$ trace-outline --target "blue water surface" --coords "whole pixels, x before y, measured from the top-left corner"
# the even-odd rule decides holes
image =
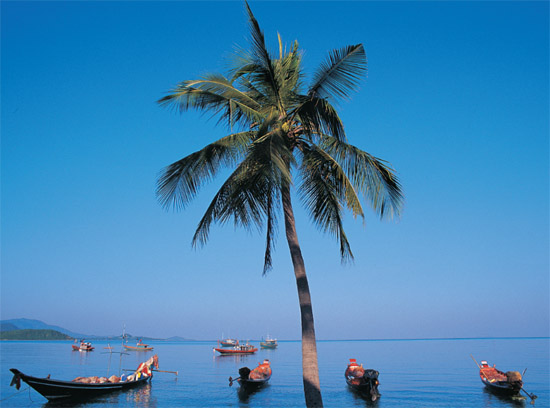
[[[91,353],[72,351],[70,342],[38,341],[0,341],[0,407],[52,407],[42,396],[24,384],[19,392],[9,386],[12,376],[8,368],[16,368],[28,375],[66,380],[70,380],[78,376],[108,376],[120,373],[122,369],[135,369],[141,362],[158,353],[161,370],[178,371],[178,375],[156,372],[151,384],[126,392],[111,394],[83,404],[69,404],[68,406],[92,408],[119,407],[304,407],[301,369],[301,343],[297,341],[280,341],[276,350],[259,350],[256,354],[247,356],[219,356],[213,352],[214,342],[150,342],[154,347],[154,352],[131,352],[127,355],[111,354],[104,348],[108,342],[94,342],[95,350]],[[485,390],[479,378],[478,370],[470,355],[487,361],[503,371],[526,371],[524,378],[526,390],[537,395],[535,407],[550,407],[550,387],[549,360],[550,339],[546,338],[512,339],[389,340],[341,341],[318,341],[318,353],[323,400],[326,407],[498,407],[531,407],[529,399],[508,399],[495,396]],[[349,358],[355,358],[367,368],[374,368],[380,372],[380,400],[374,403],[366,401],[347,388],[344,378],[344,372]],[[273,374],[268,386],[250,395],[240,394],[238,385],[229,386],[228,377],[238,377],[238,369],[243,366],[254,367],[265,358],[271,361]],[[121,351],[120,345],[114,345],[114,351]]]

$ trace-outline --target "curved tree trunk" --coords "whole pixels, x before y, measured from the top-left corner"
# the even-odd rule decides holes
[[[303,379],[305,398],[307,407],[323,407],[322,398],[320,388],[314,321],[309,288],[305,268],[304,262],[299,244],[295,224],[295,220],[290,195],[290,191],[288,187],[282,187],[282,199],[285,223],[285,230],[295,274],[298,292],[301,315],[302,339],[302,357]]]

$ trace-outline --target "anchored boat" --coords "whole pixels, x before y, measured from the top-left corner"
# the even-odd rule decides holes
[[[244,345],[239,345],[237,341],[237,345],[231,348],[215,348],[213,349],[223,355],[235,355],[250,354],[254,354],[258,349],[252,345],[248,344],[248,343]]]
[[[379,372],[372,369],[364,369],[362,364],[358,366],[356,359],[350,359],[350,362],[346,368],[345,375],[346,382],[349,387],[364,397],[368,397],[372,401],[376,401],[381,395],[378,390],[379,381],[378,380]]]
[[[261,387],[267,383],[271,377],[272,371],[269,360],[265,359],[262,363],[259,363],[258,367],[257,367],[251,371],[248,367],[243,367],[239,369],[239,377],[235,379],[229,377],[230,386],[232,386],[233,382],[236,381],[240,384],[241,388],[251,391],[255,390]]]
[[[479,368],[479,375],[482,382],[488,391],[502,396],[515,397],[519,397],[522,390],[531,400],[532,405],[537,398],[536,395],[527,392],[523,387],[523,375],[516,371],[512,371],[504,372],[496,369],[495,365],[489,366],[488,362],[483,360],[479,365],[472,355],[470,355],[473,360]]]
[[[149,351],[153,350],[153,347],[143,343],[142,342],[141,338],[136,345],[137,346],[130,346],[126,344],[124,344],[124,348],[127,350],[140,351]]]
[[[152,365],[158,369],[158,357],[155,355],[145,362],[140,364],[137,370],[131,375],[127,377],[118,377],[114,375],[109,378],[103,377],[78,377],[71,381],[53,380],[48,377],[44,378],[29,376],[14,368],[10,369],[14,376],[10,385],[15,385],[18,390],[22,381],[26,383],[31,387],[50,401],[67,400],[77,400],[82,401],[94,398],[100,395],[116,391],[122,391],[142,385],[151,380],[152,376]]]
[[[260,342],[260,347],[263,348],[272,349],[277,348],[278,344],[277,340],[275,339],[270,338],[268,335],[265,340]]]
[[[83,339],[78,346],[74,344],[72,346],[72,350],[75,351],[85,351],[85,352],[94,350],[94,348],[90,342],[85,342]]]

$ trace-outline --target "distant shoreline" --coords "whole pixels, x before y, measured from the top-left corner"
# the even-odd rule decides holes
[[[550,340],[550,337],[529,336],[523,337],[519,336],[517,337],[467,337],[445,338],[414,338],[366,339],[329,339],[317,340],[317,343],[332,342],[379,342],[414,341],[457,341],[480,340]],[[214,343],[218,342],[218,339],[212,340],[180,340],[156,339],[143,337],[143,339],[154,342],[175,343]],[[71,339],[0,339],[1,342],[20,341],[45,341],[74,342],[75,338]],[[96,338],[89,336],[89,341],[106,342],[112,341],[114,339],[104,338]],[[293,339],[291,340],[278,340],[278,342],[302,342],[298,339]],[[258,342],[263,341],[260,339],[250,339],[249,342]]]

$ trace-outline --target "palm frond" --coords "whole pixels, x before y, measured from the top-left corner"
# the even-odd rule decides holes
[[[229,176],[217,193],[204,214],[198,225],[192,240],[192,246],[199,244],[203,245],[208,241],[210,227],[212,223],[217,221],[224,225],[228,220],[233,219],[236,225],[249,229],[254,226],[261,227],[266,206],[264,201],[265,199],[265,191],[251,191],[255,188],[260,189],[265,188],[265,184],[259,183],[251,183],[249,164],[245,161],[239,165],[235,171]]]
[[[307,95],[323,98],[337,97],[346,99],[349,98],[349,93],[357,88],[359,81],[366,72],[367,62],[365,52],[362,44],[358,44],[349,46],[330,52],[327,60],[320,65],[319,69],[314,76],[314,82]]]
[[[180,113],[189,109],[194,108],[205,111],[210,111],[215,115],[220,115],[219,121],[231,124],[236,122],[251,123],[261,118],[261,105],[257,102],[255,98],[237,88],[228,80],[220,74],[208,74],[202,79],[185,81],[181,83],[168,95],[160,99],[158,102],[161,106],[176,108]]]
[[[277,208],[278,198],[277,189],[273,189],[272,194],[268,194],[267,199],[266,226],[266,246],[264,258],[264,262],[263,275],[265,276],[272,268],[272,254],[275,244],[277,230],[276,226],[277,218]]]
[[[195,197],[200,186],[212,179],[217,173],[221,166],[232,164],[242,157],[247,147],[251,142],[253,132],[242,132],[227,136],[215,142],[210,144],[163,169],[157,183],[156,195],[162,206],[166,208],[182,209]]]
[[[400,183],[393,168],[387,162],[376,157],[352,145],[340,141],[327,135],[324,135],[322,148],[333,155],[346,171],[357,190],[361,192],[381,218],[385,217],[392,218],[394,215],[399,216],[403,203],[403,195]]]
[[[314,96],[310,97],[301,96],[300,103],[292,113],[301,123],[304,129],[305,134],[312,138],[320,134],[327,134],[331,135],[337,139],[343,141],[347,140],[343,124],[337,112],[331,104],[326,99],[320,98]]]
[[[332,188],[337,195],[341,203],[345,204],[355,217],[359,216],[363,218],[364,214],[361,203],[353,184],[340,164],[326,151],[315,144],[304,141],[300,146],[301,151],[303,156],[302,165],[305,166],[305,171],[309,172],[312,179],[317,177],[324,183],[328,183],[332,184]]]
[[[304,205],[310,214],[314,223],[322,230],[336,236],[340,243],[340,254],[343,261],[354,258],[349,243],[343,229],[342,204],[346,205],[355,215],[363,216],[363,212],[358,198],[350,182],[341,168],[330,156],[315,146],[304,143],[301,147],[303,158],[300,170],[302,180],[299,189],[300,196]]]
[[[272,96],[276,105],[281,109],[282,103],[279,91],[279,85],[275,71],[273,66],[271,57],[266,47],[263,33],[247,2],[245,0],[245,5],[248,13],[252,47],[251,51],[251,55],[257,66],[255,70],[250,74],[254,76],[253,82],[263,85],[266,87],[263,93]]]

